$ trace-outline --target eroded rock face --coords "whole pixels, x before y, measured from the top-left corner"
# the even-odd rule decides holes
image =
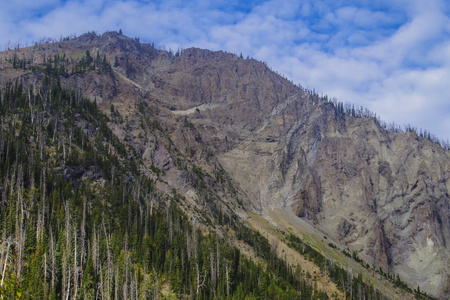
[[[190,118],[201,133],[204,143],[214,147],[217,158],[251,202],[255,210],[263,214],[271,208],[290,206],[299,217],[306,219],[322,231],[358,253],[363,258],[386,271],[398,273],[402,279],[434,295],[448,296],[450,253],[449,187],[450,161],[447,151],[413,133],[393,133],[379,127],[373,119],[356,118],[339,114],[332,104],[316,99],[274,74],[263,65],[251,60],[243,60],[229,54],[190,49],[174,61],[160,78],[166,97],[173,95],[172,109]]]
[[[87,48],[93,53],[100,49],[112,63],[117,58],[118,63],[112,75],[68,79],[66,84],[81,86],[87,95],[108,107],[112,103],[133,121],[132,109],[136,109],[137,98],[153,107],[161,126],[170,134],[174,146],[212,170],[219,164],[225,169],[233,184],[247,198],[248,208],[263,214],[276,207],[290,207],[297,215],[378,267],[397,273],[412,286],[441,297],[450,297],[450,202],[448,192],[450,185],[450,161],[449,152],[414,133],[397,133],[385,131],[371,118],[356,118],[339,113],[332,104],[313,97],[272,71],[263,64],[251,59],[241,59],[232,54],[187,48],[180,56],[174,56],[115,33],[108,33],[100,37],[83,36],[67,44],[67,54],[83,53]],[[152,141],[135,141],[133,146],[142,153],[143,159],[167,173],[166,180],[183,186],[184,175],[174,165],[174,160],[155,135]],[[113,128],[119,137],[130,133],[123,128]],[[186,121],[176,123],[181,118]]]
[[[256,63],[190,49],[180,60],[180,68],[174,63],[168,85],[177,87],[177,97],[185,100],[174,104],[181,110],[199,106],[206,101],[210,107],[196,114],[188,114],[199,128],[206,128],[201,132],[206,143],[215,139],[228,138],[229,147],[217,147],[217,158],[252,202],[255,210],[263,213],[272,207],[290,206],[299,217],[306,219],[327,234],[358,252],[360,256],[386,271],[396,272],[413,286],[420,285],[423,290],[436,295],[449,295],[449,277],[449,198],[448,193],[450,160],[446,151],[413,133],[393,133],[380,128],[373,119],[356,118],[342,115],[329,103],[315,99],[285,81],[272,78],[273,74]],[[228,60],[227,66],[223,66],[223,60]],[[196,56],[195,61],[187,61]]]
[[[261,210],[289,204],[298,216],[312,221],[314,225],[359,253],[362,257],[387,271],[396,272],[413,286],[420,285],[423,290],[436,295],[449,295],[449,198],[448,194],[449,158],[447,152],[428,141],[418,137],[413,133],[392,133],[378,127],[373,120],[334,116],[324,102],[316,111],[305,115],[280,137],[274,151],[259,162],[273,168],[260,167],[259,179],[244,186],[251,191],[253,186],[261,192],[258,201],[265,204],[258,206]],[[237,165],[248,163],[247,157],[258,156],[257,150],[249,143],[241,160],[235,149],[224,155],[224,164],[231,173],[239,172]],[[275,127],[278,122],[275,118],[270,124]],[[314,120],[314,113],[320,114]],[[236,156],[229,155],[236,152]]]

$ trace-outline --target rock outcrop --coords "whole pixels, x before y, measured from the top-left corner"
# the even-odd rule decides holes
[[[171,109],[189,118],[200,131],[205,144],[214,149],[219,161],[251,202],[254,210],[264,215],[271,208],[290,206],[299,217],[309,220],[312,224],[334,239],[339,241],[370,263],[388,272],[398,273],[401,279],[432,294],[447,297],[450,292],[450,280],[448,268],[450,261],[450,223],[449,214],[450,160],[448,151],[412,132],[406,133],[391,132],[381,127],[375,118],[358,118],[340,113],[333,104],[312,96],[271,71],[265,65],[252,60],[242,60],[230,54],[188,48],[179,58],[174,58],[170,65],[155,75],[165,88],[157,92],[172,100]]]

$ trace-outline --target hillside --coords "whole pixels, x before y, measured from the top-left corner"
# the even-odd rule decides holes
[[[387,132],[374,118],[346,115],[333,104],[292,84],[256,60],[239,58],[232,54],[191,48],[172,54],[111,31],[100,36],[89,33],[73,39],[0,53],[4,68],[0,71],[1,97],[1,220],[2,248],[1,257],[2,295],[30,298],[169,298],[174,297],[202,299],[284,298],[288,299],[351,298],[427,298],[420,291],[442,298],[449,297],[450,229],[448,183],[450,162],[447,150],[413,133]]]

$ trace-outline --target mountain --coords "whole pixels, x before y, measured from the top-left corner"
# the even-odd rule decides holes
[[[0,53],[3,64],[0,72],[2,125],[0,135],[1,174],[2,295],[30,298],[90,298],[188,297],[199,298],[323,298],[427,298],[426,293],[441,299],[450,296],[449,152],[436,143],[413,132],[388,131],[369,111],[345,107],[293,84],[258,61],[240,58],[233,54],[190,48],[173,54],[114,32],[99,35],[90,33],[74,38]]]

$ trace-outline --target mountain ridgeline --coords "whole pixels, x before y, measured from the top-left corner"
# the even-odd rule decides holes
[[[450,185],[450,157],[447,149],[411,130],[407,132],[389,131],[372,115],[352,111],[302,89],[270,70],[265,64],[228,53],[191,48],[173,54],[115,32],[102,34],[88,33],[79,37],[1,52],[2,68],[0,72],[0,238],[0,293],[3,298],[82,299],[380,299],[411,299],[446,298],[450,296],[450,202],[448,192]]]

